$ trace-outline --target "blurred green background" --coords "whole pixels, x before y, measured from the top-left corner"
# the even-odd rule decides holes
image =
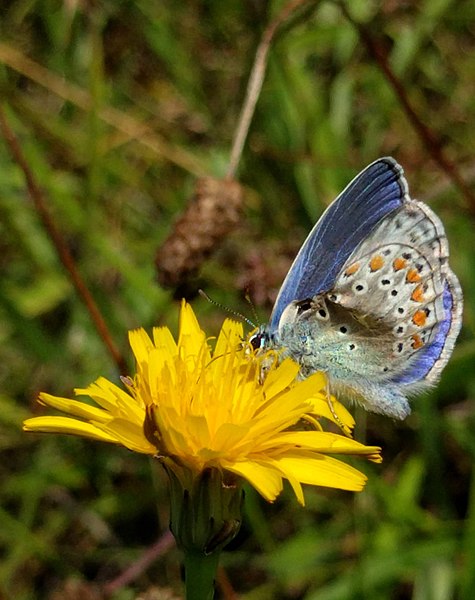
[[[464,329],[438,389],[413,402],[414,413],[403,423],[357,411],[359,439],[383,446],[383,465],[362,465],[370,479],[362,495],[308,488],[304,510],[288,490],[271,506],[248,490],[245,525],[222,561],[218,598],[334,600],[355,599],[471,599],[475,597],[475,488],[472,465],[475,452],[475,422],[472,396],[475,390],[474,290],[475,216],[475,2],[434,0],[406,2],[353,0],[347,4],[353,19],[366,28],[363,35],[333,1],[309,2],[281,29],[270,50],[267,74],[237,175],[244,190],[243,219],[196,274],[172,290],[158,286],[153,258],[191,197],[198,176],[223,177],[255,52],[264,29],[285,3],[260,0],[193,2],[138,0],[3,0],[0,7],[0,90],[3,107],[54,218],[122,353],[129,359],[125,333],[134,326],[175,325],[179,297],[188,297],[207,332],[216,333],[225,315],[196,294],[198,287],[232,308],[253,317],[244,297],[248,290],[262,321],[268,318],[277,290],[296,251],[322,210],[360,169],[380,156],[392,155],[404,166],[413,197],[428,201],[444,222],[451,246],[451,263],[465,290]],[[83,439],[22,434],[21,419],[40,411],[34,400],[40,389],[63,396],[103,375],[117,381],[118,373],[61,264],[29,196],[23,174],[0,138],[0,472],[0,599],[103,598],[117,577],[140,559],[167,529],[167,496],[163,477],[145,457]],[[126,585],[116,585],[112,598],[172,598],[181,595],[179,554],[173,546]],[[465,194],[433,156],[438,147],[467,183]],[[425,144],[403,108],[405,98],[434,138]],[[367,40],[374,40],[400,84],[399,97]]]

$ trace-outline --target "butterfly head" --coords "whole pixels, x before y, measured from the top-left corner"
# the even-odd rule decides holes
[[[268,330],[266,326],[260,326],[249,338],[249,342],[254,351],[264,350],[270,346],[271,342],[271,335]]]

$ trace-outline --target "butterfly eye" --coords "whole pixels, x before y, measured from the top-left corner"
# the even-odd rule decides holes
[[[253,349],[256,350],[264,348],[268,343],[269,341],[269,335],[265,332],[258,332],[250,337],[249,342]]]

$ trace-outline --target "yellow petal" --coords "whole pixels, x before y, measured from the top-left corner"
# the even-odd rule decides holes
[[[58,433],[76,435],[96,439],[102,441],[113,443],[118,443],[115,438],[102,431],[93,425],[80,421],[66,417],[51,417],[46,416],[42,417],[35,417],[25,420],[23,424],[23,430],[32,432]]]
[[[327,377],[324,372],[319,371],[314,373],[307,378],[311,383],[314,388],[315,392],[314,393],[320,392],[326,395],[326,391],[328,386],[328,382]]]
[[[331,421],[340,426],[342,425],[350,431],[354,428],[355,422],[353,416],[349,412],[344,405],[339,402],[334,396],[330,396],[330,403],[326,395],[320,394],[313,397],[308,397],[308,402],[312,404],[312,412],[321,417],[323,417]]]
[[[294,476],[292,472],[288,469],[283,473],[284,477],[288,480],[296,496],[299,503],[303,506],[305,505],[304,495],[301,483],[298,478]],[[273,460],[269,462],[276,466],[280,471],[280,464]]]
[[[137,364],[141,366],[147,364],[149,352],[153,349],[153,344],[150,338],[146,332],[143,328],[139,328],[134,330],[129,331],[129,343],[136,359]]]
[[[226,469],[239,475],[246,479],[264,498],[270,502],[274,501],[282,490],[282,476],[276,470],[269,466],[255,461],[250,460],[231,463],[233,462],[223,461],[223,465]]]
[[[155,347],[161,350],[162,354],[166,356],[175,357],[178,352],[178,347],[170,331],[167,327],[153,327],[153,338]]]
[[[299,447],[315,451],[334,454],[363,455],[374,455],[380,453],[380,448],[373,446],[366,446],[350,438],[335,433],[319,431],[287,431],[273,436],[267,443],[262,445],[263,450],[267,447],[278,447],[279,445]]]
[[[137,399],[104,377],[100,377],[94,383],[83,389],[75,389],[75,395],[89,395],[94,401],[112,414],[118,416],[127,416],[136,422],[143,422],[145,410],[140,400],[138,405]]]
[[[151,444],[144,435],[143,426],[139,426],[127,420],[119,419],[114,419],[106,424],[97,424],[97,428],[102,430],[104,434],[114,439],[118,443],[133,451],[153,455],[157,453],[157,447]]]
[[[289,359],[285,359],[277,368],[269,372],[264,381],[263,390],[266,397],[271,398],[277,395],[290,385],[295,380],[300,368],[295,362]]]
[[[235,447],[236,449],[249,431],[249,425],[244,425],[229,423],[225,423],[220,426],[213,437],[213,447],[220,451],[228,449],[230,455]]]
[[[45,393],[39,393],[39,401],[44,404],[52,407],[74,416],[86,419],[91,419],[105,422],[110,420],[110,413],[102,409],[92,406],[80,401],[55,396]]]
[[[275,464],[280,469],[283,476],[290,479],[292,477],[303,483],[352,491],[361,491],[367,479],[365,475],[352,467],[336,459],[322,454],[306,453],[298,453],[291,451],[286,455],[282,455],[275,460]]]
[[[113,411],[117,410],[117,394],[114,393],[114,385],[106,379],[100,376],[96,381],[85,388],[75,388],[74,393],[78,396],[89,396],[98,404],[108,411]]]
[[[178,346],[183,349],[185,356],[198,356],[206,342],[206,337],[204,333],[201,329],[194,313],[190,305],[183,300],[181,307],[180,315],[179,332]]]
[[[242,323],[239,323],[230,319],[226,319],[224,322],[219,335],[217,339],[213,355],[215,357],[225,354],[230,350],[228,348],[239,347],[242,342],[244,335]]]

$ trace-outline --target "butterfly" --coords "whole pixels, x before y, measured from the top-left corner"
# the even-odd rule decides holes
[[[443,225],[438,217],[426,204],[410,198],[402,167],[390,156],[375,161],[354,178],[323,214],[308,236],[293,263],[278,294],[269,322],[250,338],[253,348],[276,348],[299,363],[301,376],[306,377],[317,371],[325,371],[332,393],[340,393],[362,404],[367,410],[403,420],[411,411],[407,396],[434,386],[451,354],[461,326],[463,299],[460,284],[448,264],[449,248]]]

